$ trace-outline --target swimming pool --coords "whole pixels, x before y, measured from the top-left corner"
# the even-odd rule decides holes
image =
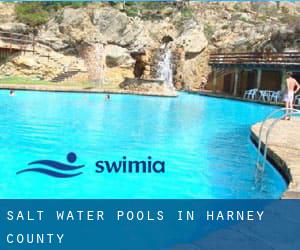
[[[261,120],[275,107],[181,93],[178,98],[166,98],[125,95],[112,95],[109,101],[104,100],[105,95],[94,94],[18,91],[14,97],[10,97],[7,91],[0,91],[0,153],[0,198],[7,198],[278,198],[286,188],[286,183],[280,175],[272,166],[268,165],[263,180],[263,189],[255,187],[255,149],[249,138],[249,129],[252,124]],[[95,162],[100,160],[119,161],[124,156],[133,160],[144,160],[148,157],[165,162],[165,173],[96,173]],[[82,170],[83,174],[70,178],[56,178],[36,172],[28,172],[16,175],[18,171],[27,168],[30,162],[40,160],[53,160],[66,163],[66,155],[70,152],[75,152],[77,156],[76,164],[85,166]]]

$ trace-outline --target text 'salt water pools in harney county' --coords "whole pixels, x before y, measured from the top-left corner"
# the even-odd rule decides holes
[[[286,187],[284,180],[271,165],[267,165],[263,178],[263,185],[258,188],[255,184],[255,168],[256,150],[250,140],[250,126],[255,123],[264,119],[275,107],[180,93],[179,98],[166,98],[124,95],[111,95],[111,100],[105,100],[105,95],[97,94],[31,92],[16,92],[16,96],[10,97],[7,91],[0,91],[1,104],[0,127],[0,177],[0,198],[7,198],[279,198]],[[121,161],[123,156],[132,161],[146,161],[150,155],[153,161],[165,161],[165,173],[110,173],[106,171],[97,174],[95,162],[100,161]],[[83,174],[70,178],[57,178],[37,172],[27,172],[17,175],[16,172],[29,167],[28,163],[39,160],[50,160],[68,164],[66,157],[70,151],[77,154],[75,165],[85,165],[78,171]]]

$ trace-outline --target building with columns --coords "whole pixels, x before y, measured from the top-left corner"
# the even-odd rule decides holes
[[[212,72],[209,78],[209,83],[206,87],[214,92],[222,93],[228,95],[239,96],[243,96],[244,92],[249,89],[257,88],[261,90],[272,90],[276,91],[280,90],[285,91],[286,80],[285,76],[287,71],[293,72],[296,79],[300,82],[300,52],[282,53],[271,53],[234,53],[212,54],[210,57],[209,63],[212,68]]]

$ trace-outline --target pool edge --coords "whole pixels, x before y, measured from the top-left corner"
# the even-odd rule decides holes
[[[0,86],[0,90],[10,90],[27,91],[48,92],[74,93],[81,93],[102,94],[116,94],[135,95],[142,96],[157,97],[174,98],[178,97],[178,93],[172,94],[167,94],[151,92],[132,91],[120,90],[116,90],[94,89],[88,89],[72,87],[52,86],[43,86],[39,85],[35,86],[31,85],[17,85],[3,84],[1,85]]]
[[[281,199],[300,199],[300,193],[297,189],[297,182],[296,180],[298,179],[292,170],[294,169],[286,158],[279,154],[278,153],[272,146],[268,146],[267,156],[268,160],[269,160],[279,173],[280,173],[287,183],[287,188],[281,196]],[[250,133],[250,137],[255,146],[258,147],[259,136],[255,128],[255,126],[261,125],[259,124],[261,123],[257,123],[252,126],[251,125]],[[261,147],[262,153],[265,147],[265,143],[263,139],[262,141],[262,149]]]
[[[281,107],[284,106],[284,103],[278,102],[279,103],[271,102],[266,102],[259,100],[255,100],[247,99],[240,97],[229,95],[224,94],[220,93],[216,93],[203,91],[196,91],[186,90],[182,92],[184,92],[190,94],[196,95],[209,97],[216,98],[226,99],[230,100],[243,102],[250,103],[259,104],[269,106],[277,106]]]

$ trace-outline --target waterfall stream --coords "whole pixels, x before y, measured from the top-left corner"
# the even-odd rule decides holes
[[[167,44],[163,50],[163,52],[160,56],[161,58],[159,62],[158,63],[158,70],[157,75],[158,73],[158,79],[163,81],[167,89],[168,88],[170,90],[175,90],[173,83],[173,78],[172,59],[172,52],[168,47]]]

